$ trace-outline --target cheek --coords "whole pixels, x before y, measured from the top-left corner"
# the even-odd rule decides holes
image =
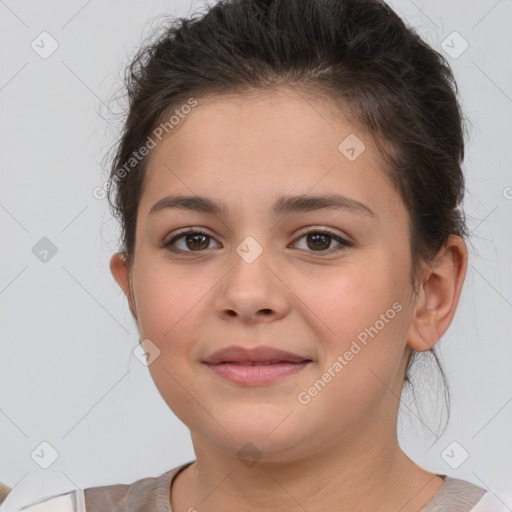
[[[196,324],[202,317],[197,318],[197,313],[202,301],[207,300],[208,293],[212,288],[212,284],[201,275],[185,267],[175,267],[171,270],[170,266],[150,264],[146,265],[142,261],[139,268],[145,269],[134,275],[135,298],[137,303],[138,321],[142,336],[156,340],[155,342],[164,346],[174,339],[181,339],[178,333],[183,332],[184,329],[191,333],[200,326]]]
[[[402,276],[398,275],[388,258],[374,254],[368,264],[359,263],[349,268],[341,269],[335,278],[321,286],[312,281],[307,292],[308,297],[307,301],[316,317],[323,321],[316,322],[321,336],[324,353],[323,370],[343,376],[340,380],[348,379],[350,383],[349,389],[359,389],[359,393],[370,393],[369,382],[379,386],[376,375],[382,376],[384,381],[389,381],[400,363],[405,347],[407,330],[410,322],[410,314],[405,302],[407,289]],[[338,355],[343,359],[340,363]]]
[[[385,255],[380,256],[373,253],[367,260],[359,258],[351,263],[316,276],[303,276],[300,280],[296,280],[296,292],[309,309],[310,313],[322,321],[327,331],[334,337],[339,336],[345,337],[355,335],[366,327],[373,325],[395,302],[402,302],[404,293],[404,285],[398,280],[402,277],[397,276],[392,264],[387,261]]]
[[[171,271],[170,266],[159,266],[153,265],[140,266],[146,270],[140,272],[135,283],[138,314],[138,323],[142,338],[149,339],[159,349],[159,356],[150,364],[148,368],[156,387],[164,400],[180,419],[188,424],[194,421],[194,415],[190,416],[191,397],[200,396],[200,390],[196,389],[194,375],[197,369],[193,360],[193,351],[201,337],[200,333],[208,332],[205,325],[204,301],[208,300],[208,292],[212,286],[204,277],[193,274],[184,268]]]

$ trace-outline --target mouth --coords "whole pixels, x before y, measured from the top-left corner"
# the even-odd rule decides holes
[[[310,358],[301,356],[297,354],[267,346],[262,346],[251,349],[247,349],[240,346],[230,346],[215,352],[206,358],[203,362],[210,365],[225,364],[233,364],[250,366],[255,365],[265,365],[263,366],[285,363],[303,363],[311,360]]]
[[[277,360],[275,361],[225,361],[218,363],[206,363],[216,366],[230,364],[228,365],[249,366],[266,366],[284,364],[301,364],[306,362],[310,362],[312,360],[306,360],[295,362],[284,360]]]
[[[214,374],[233,383],[244,385],[264,385],[285,377],[294,375],[306,368],[313,361],[309,358],[270,347],[260,347],[250,350],[240,347],[231,346],[214,353],[203,361]]]

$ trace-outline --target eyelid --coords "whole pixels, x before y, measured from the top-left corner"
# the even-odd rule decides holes
[[[213,238],[214,238],[214,235],[209,234],[209,230],[207,228],[199,227],[195,226],[197,227],[191,226],[193,227],[188,227],[180,229],[174,232],[173,232],[172,236],[168,239],[166,243],[167,243],[172,240],[177,238],[181,235],[190,234],[190,233],[205,234]]]
[[[342,238],[347,242],[351,243],[348,236],[335,230],[332,228],[321,226],[307,226],[298,231],[297,238],[307,234],[314,233],[326,233],[335,237]]]

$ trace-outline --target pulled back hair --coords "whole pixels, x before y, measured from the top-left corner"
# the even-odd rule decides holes
[[[463,117],[457,98],[457,87],[450,67],[442,55],[432,48],[385,3],[379,0],[222,0],[189,18],[172,18],[162,31],[140,49],[126,70],[125,82],[129,107],[110,167],[107,195],[113,214],[121,223],[123,252],[131,269],[134,255],[137,212],[149,155],[139,159],[127,172],[119,172],[146,141],[156,127],[167,119],[176,108],[194,98],[217,94],[244,94],[283,86],[331,99],[349,119],[373,138],[381,153],[386,173],[409,212],[411,267],[410,279],[413,292],[421,281],[421,262],[431,264],[452,233],[464,239],[468,236],[462,204],[464,193],[464,179],[461,167],[464,155],[464,130]],[[410,351],[403,388],[412,387],[412,369],[419,355],[433,359],[442,377],[449,416],[449,394],[445,375],[435,347],[425,352]]]

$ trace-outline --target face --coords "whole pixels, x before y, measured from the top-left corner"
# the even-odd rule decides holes
[[[200,100],[190,114],[152,150],[137,216],[135,254],[129,290],[120,259],[111,267],[133,305],[141,340],[151,340],[149,352],[160,353],[148,367],[160,393],[173,412],[189,427],[194,437],[225,453],[234,454],[250,441],[270,459],[296,458],[331,448],[343,438],[375,443],[393,431],[408,353],[407,341],[414,315],[414,301],[409,279],[411,261],[407,211],[386,176],[374,142],[323,100],[281,89],[252,96],[211,96]],[[243,384],[222,378],[203,362],[211,353],[234,344],[249,349],[263,345],[291,352],[311,361],[296,372],[267,383]],[[179,195],[204,197],[223,206],[224,212],[203,211],[189,206],[152,208],[162,198]],[[288,201],[289,210],[274,210],[274,205],[283,197],[303,196],[311,202]],[[341,205],[325,207],[316,198],[328,195],[349,198]]]

